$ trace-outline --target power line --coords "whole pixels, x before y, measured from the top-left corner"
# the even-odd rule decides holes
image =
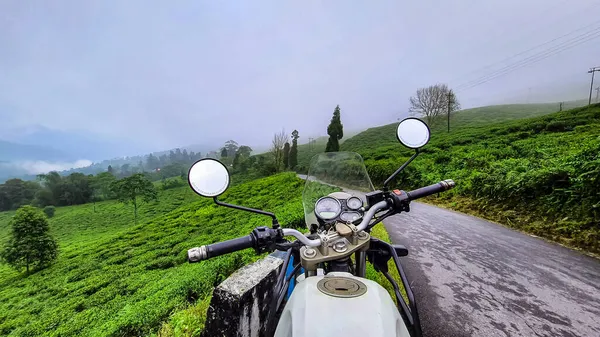
[[[467,74],[468,75],[472,74],[488,69],[492,68],[496,65],[500,64],[515,58],[515,57],[523,55],[540,47],[544,46],[568,36],[579,31],[584,30],[597,24],[600,23],[600,20],[599,20],[580,28],[574,30],[555,38],[518,53],[508,57],[496,62],[490,64],[478,70],[473,71]],[[453,82],[453,80],[448,82]]]
[[[600,37],[600,26],[594,30],[580,35],[570,40],[564,42],[551,48],[542,51],[497,70],[481,77],[458,86],[456,91],[463,91],[485,83],[496,78],[528,65],[535,63],[586,42],[594,39]]]
[[[550,56],[563,51],[581,43],[598,37],[597,33],[600,33],[600,27],[596,27],[595,29],[579,35],[569,40],[564,41],[550,48],[538,52],[526,58],[510,64],[474,80],[465,83],[458,86],[459,89],[470,87],[473,84],[479,84],[480,81],[492,76],[495,78],[497,74],[503,74],[507,70],[513,70],[510,68],[524,64],[528,64],[532,61],[537,61],[543,59],[546,55]]]

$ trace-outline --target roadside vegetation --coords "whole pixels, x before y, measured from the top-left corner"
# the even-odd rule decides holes
[[[458,126],[447,133],[442,125],[433,128],[431,140],[419,156],[398,179],[395,185],[408,190],[446,179],[454,179],[457,184],[456,188],[437,197],[428,198],[430,202],[446,205],[451,208],[472,213],[530,233],[594,252],[600,252],[600,195],[598,191],[600,176],[600,105],[573,109],[537,117],[494,124],[476,126],[467,124],[463,127]],[[396,123],[369,129],[343,143],[341,150],[358,152],[363,156],[373,182],[380,185],[397,167],[398,163],[407,159],[412,153],[398,144],[395,138]]]

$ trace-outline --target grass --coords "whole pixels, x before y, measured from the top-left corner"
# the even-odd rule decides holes
[[[471,127],[506,122],[519,119],[537,117],[560,111],[559,102],[556,103],[519,104],[494,105],[462,110],[456,113],[451,120],[451,126],[464,127]],[[563,103],[563,110],[571,109],[587,105],[587,100],[577,100],[575,101],[568,101]],[[438,126],[440,130],[445,130],[446,124]]]
[[[193,196],[186,188],[163,191],[160,205],[146,205],[140,216],[142,223],[132,227],[132,214],[126,206],[111,202],[99,204],[95,216],[91,205],[57,208],[56,216],[51,220],[52,233],[57,237],[61,250],[58,261],[48,269],[26,275],[4,269],[1,275],[0,296],[0,335],[23,336],[134,336],[173,332],[173,335],[192,335],[201,329],[204,319],[201,314],[214,287],[239,267],[258,258],[252,251],[241,252],[195,264],[188,264],[185,259],[187,249],[202,244],[212,243],[248,234],[254,227],[271,223],[268,218],[217,207],[209,200]],[[223,199],[276,212],[282,223],[296,225],[303,217],[301,202],[302,181],[293,174],[287,173],[232,187]]]
[[[186,187],[161,191],[159,203],[146,204],[140,208],[139,225],[134,226],[131,207],[113,201],[57,208],[55,216],[50,220],[52,233],[59,242],[60,254],[56,263],[47,269],[26,275],[12,270],[3,265],[0,271],[0,335],[5,336],[197,336],[202,331],[213,288],[239,267],[261,257],[248,250],[194,264],[186,263],[186,250],[192,247],[220,241],[247,234],[256,226],[270,224],[269,218],[215,206],[211,200],[198,197]],[[288,227],[305,228],[301,197],[304,182],[290,172],[241,184],[234,185],[222,200],[274,211],[282,224]],[[0,238],[4,240],[8,233],[8,221],[14,212],[0,213]],[[393,290],[386,280],[368,264],[367,277],[382,283],[393,295]],[[390,240],[384,227],[379,224],[372,234],[383,240]]]
[[[463,212],[467,208],[471,211],[506,225],[573,246],[596,252],[600,251],[600,196],[597,192],[600,180],[600,104],[541,116],[496,124],[482,124],[478,126],[457,126],[450,134],[434,128],[431,140],[422,153],[395,182],[395,186],[409,189],[431,184],[449,178],[456,180],[457,188],[429,201],[443,203]],[[346,141],[342,146],[342,150],[359,152],[363,156],[373,182],[378,185],[397,168],[398,164],[410,156],[411,152],[399,145],[395,139],[396,123],[370,129]]]

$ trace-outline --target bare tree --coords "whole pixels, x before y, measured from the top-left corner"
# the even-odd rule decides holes
[[[427,124],[431,127],[442,116],[447,116],[448,113],[452,114],[454,112],[460,109],[460,105],[454,93],[450,90],[446,84],[437,84],[435,85],[418,89],[416,95],[410,98],[410,105],[409,112],[417,114],[424,118]]]
[[[282,169],[283,165],[284,147],[289,137],[287,133],[282,128],[282,131],[273,135],[272,146],[270,150],[271,154],[273,155],[274,163],[277,173]]]

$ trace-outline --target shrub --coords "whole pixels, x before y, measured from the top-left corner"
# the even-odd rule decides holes
[[[43,211],[48,218],[52,218],[54,216],[55,212],[55,207],[53,206],[47,206],[45,207],[44,207]]]

